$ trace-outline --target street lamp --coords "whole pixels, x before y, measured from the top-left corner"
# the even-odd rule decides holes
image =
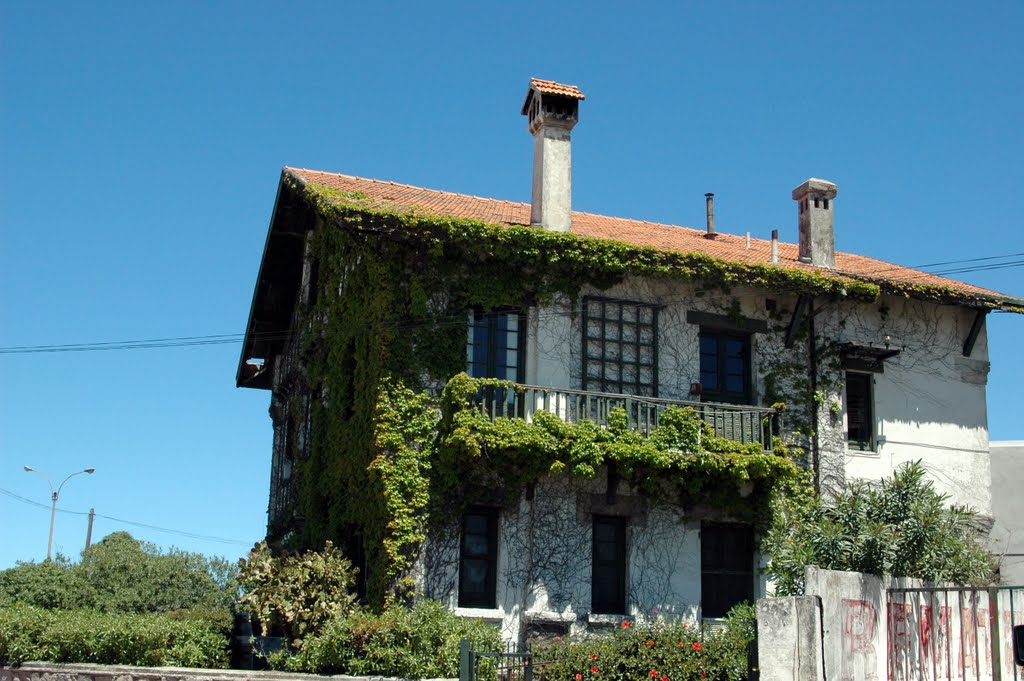
[[[26,465],[23,469],[27,472],[32,472],[36,473],[45,479],[52,493],[52,501],[51,516],[47,552],[47,560],[51,560],[53,534],[57,501],[61,490],[64,485],[70,478],[83,473],[90,474],[94,473],[95,468],[89,468],[73,473],[65,478],[60,484],[55,491],[52,484],[46,475],[32,467]]]

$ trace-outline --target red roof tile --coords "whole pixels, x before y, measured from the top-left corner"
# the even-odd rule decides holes
[[[532,78],[530,81],[530,87],[535,89],[542,93],[558,95],[576,98],[581,100],[585,99],[585,95],[579,90],[577,86],[558,83],[554,81]]]
[[[483,198],[365,178],[305,169],[284,168],[303,182],[318,184],[344,192],[361,192],[370,199],[388,202],[390,207],[414,208],[435,214],[473,219],[502,225],[529,226],[530,204]],[[751,238],[748,249],[746,237],[719,232],[715,239],[706,239],[704,230],[573,211],[572,234],[620,241],[635,245],[682,252],[698,252],[729,261],[757,264],[770,264],[770,240]],[[1006,301],[1008,296],[969,284],[863,256],[836,252],[836,269],[827,271],[837,274],[899,283],[947,287],[968,295],[993,296]],[[818,267],[798,261],[798,245],[779,242],[779,266],[810,271],[822,271]]]

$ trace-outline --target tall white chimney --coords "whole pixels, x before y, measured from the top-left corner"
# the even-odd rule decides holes
[[[828,181],[815,178],[811,178],[792,191],[792,197],[798,204],[799,246],[799,261],[819,266],[831,268],[835,268],[834,211],[834,202],[838,189],[837,185]]]
[[[578,120],[578,103],[586,97],[577,87],[534,78],[530,82],[528,91],[521,112],[528,117],[528,129],[534,137],[534,148],[531,223],[552,231],[567,232],[571,230],[571,132]]]

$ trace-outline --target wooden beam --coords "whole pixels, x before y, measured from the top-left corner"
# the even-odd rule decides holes
[[[972,354],[974,347],[988,311],[987,309],[978,309],[964,344],[963,349],[963,356],[968,357]]]
[[[795,343],[797,331],[806,313],[811,301],[810,296],[800,296],[796,305],[786,333],[785,346],[787,349],[792,347]]]

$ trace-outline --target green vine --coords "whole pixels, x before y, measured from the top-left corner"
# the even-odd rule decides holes
[[[506,227],[403,210],[357,193],[342,193],[318,185],[292,186],[306,201],[309,258],[317,267],[316,285],[307,302],[295,311],[291,394],[311,397],[286,401],[293,433],[305,424],[307,409],[312,426],[292,475],[293,515],[270,539],[314,549],[331,540],[362,565],[369,601],[377,606],[407,596],[411,583],[407,578],[430,525],[450,526],[469,502],[518,499],[525,489],[550,476],[594,477],[608,464],[650,502],[713,507],[734,518],[761,519],[773,494],[805,477],[780,441],[772,454],[716,436],[692,409],[667,409],[658,429],[646,437],[627,429],[624,412],[614,412],[607,428],[587,421],[570,424],[541,411],[532,420],[488,418],[472,407],[481,390],[516,390],[514,385],[464,376],[468,310],[542,304],[560,294],[574,300],[585,287],[605,289],[631,276],[692,281],[703,291],[750,287],[837,299],[875,301],[880,293],[877,284],[776,266],[735,263],[696,253],[677,253],[523,227]],[[769,374],[773,387],[769,402],[788,402],[802,419],[809,389],[797,363]]]

